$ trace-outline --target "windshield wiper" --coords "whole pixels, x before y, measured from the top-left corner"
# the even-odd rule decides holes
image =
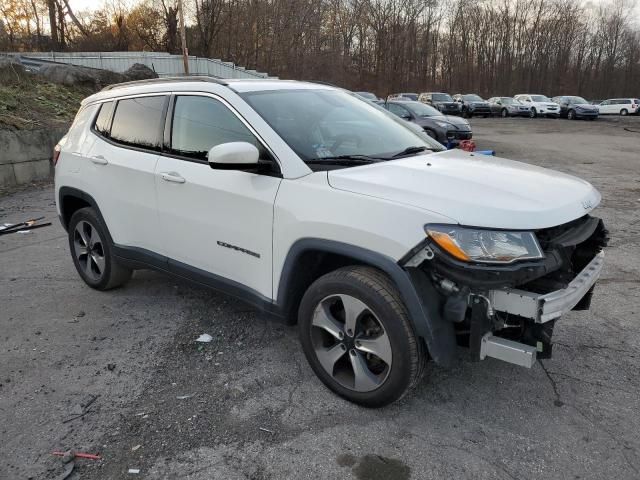
[[[319,158],[311,159],[307,160],[306,163],[311,164],[332,164],[347,165],[356,163],[359,164],[366,164],[379,162],[386,160],[378,157],[372,157],[365,155],[351,154],[353,155],[342,155]]]
[[[419,153],[426,150],[433,151],[437,151],[436,149],[425,146],[411,146],[404,149],[404,150],[393,155],[389,158],[396,158],[401,156]]]

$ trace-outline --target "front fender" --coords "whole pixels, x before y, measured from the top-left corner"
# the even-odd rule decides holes
[[[449,366],[453,361],[456,343],[453,324],[444,320],[440,314],[440,299],[428,276],[419,269],[404,269],[390,257],[358,246],[329,240],[314,238],[303,238],[294,243],[288,252],[280,278],[277,303],[286,311],[290,310],[293,299],[288,296],[288,292],[294,291],[295,287],[296,268],[300,265],[298,261],[304,253],[310,251],[336,254],[379,269],[384,272],[393,280],[407,308],[414,332],[425,341],[431,357],[440,365]]]

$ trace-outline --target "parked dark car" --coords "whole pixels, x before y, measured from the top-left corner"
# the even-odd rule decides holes
[[[398,100],[392,100],[385,103],[385,108],[399,117],[416,124],[423,128],[428,135],[445,145],[449,143],[454,145],[458,144],[460,140],[472,139],[472,131],[468,121],[458,117],[452,116],[446,116],[431,106],[416,101]]]
[[[488,103],[476,94],[457,94],[452,97],[461,107],[461,112],[463,116],[468,118],[481,115],[485,117],[485,118],[491,116],[491,111]]]
[[[387,100],[406,100],[417,101],[419,96],[417,93],[395,93],[395,94],[388,95]]]
[[[594,120],[598,118],[599,114],[599,107],[592,104],[582,97],[576,96],[558,96],[551,99],[560,106],[560,116],[570,119],[585,119]]]
[[[525,116],[530,116],[530,107],[511,97],[493,97],[488,100],[492,115],[497,115],[502,117]]]
[[[451,114],[453,115],[461,113],[461,107],[459,103],[455,102],[449,94],[436,92],[427,92],[425,93],[421,93],[418,100],[432,106],[444,114]]]

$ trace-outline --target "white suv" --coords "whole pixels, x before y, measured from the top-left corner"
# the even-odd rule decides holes
[[[519,94],[514,96],[514,99],[519,101],[529,107],[530,107],[529,115],[532,119],[538,116],[559,117],[560,115],[560,105],[543,95],[535,94]]]
[[[345,398],[367,406],[382,406],[399,398],[419,379],[427,357],[446,367],[454,361],[457,345],[468,346],[474,360],[490,356],[530,368],[537,356],[549,356],[554,321],[568,310],[588,308],[593,287],[600,273],[607,233],[600,219],[589,215],[601,198],[589,183],[560,173],[521,163],[454,150],[446,152],[440,144],[406,127],[402,121],[344,91],[326,85],[274,80],[219,80],[191,77],[118,84],[86,99],[54,156],[57,209],[68,234],[71,254],[80,277],[92,288],[104,290],[123,285],[137,268],[151,268],[194,281],[242,299],[266,313],[298,324],[302,347],[313,370],[327,386]]]

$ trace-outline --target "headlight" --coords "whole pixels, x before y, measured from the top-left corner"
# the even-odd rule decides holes
[[[439,121],[435,121],[436,124],[441,127],[448,127],[449,125],[448,123]]]
[[[428,225],[424,227],[428,236],[441,248],[458,260],[469,262],[508,264],[519,260],[544,258],[544,255],[533,232],[513,231],[498,231],[468,228],[450,225]]]

